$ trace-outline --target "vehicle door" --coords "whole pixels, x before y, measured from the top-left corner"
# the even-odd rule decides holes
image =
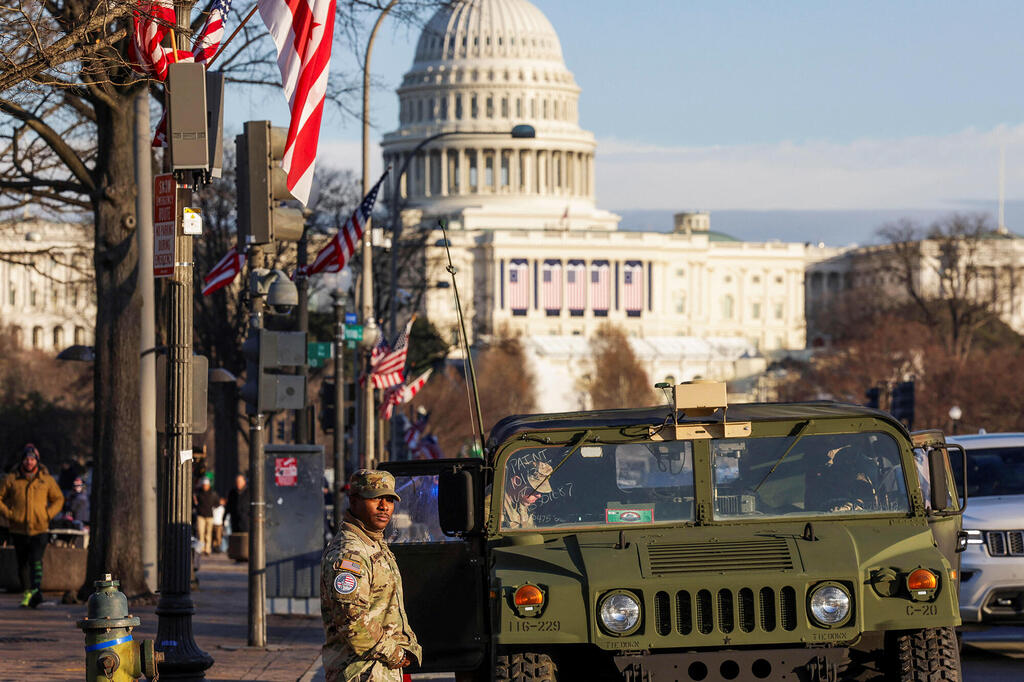
[[[423,662],[416,670],[427,672],[475,670],[484,663],[490,640],[490,620],[487,609],[489,585],[484,558],[482,460],[470,458],[387,462],[379,466],[396,476],[396,491],[401,498],[385,536],[397,560],[403,581],[405,607],[412,627],[423,649]]]
[[[936,430],[913,432],[914,455],[917,472],[927,513],[928,522],[940,552],[946,557],[952,568],[960,572],[960,554],[966,546],[966,537],[962,531],[962,516],[966,502],[966,489],[959,490],[953,474],[954,469],[951,465],[949,447],[957,448],[956,456],[962,456],[962,447],[946,444],[943,434]]]

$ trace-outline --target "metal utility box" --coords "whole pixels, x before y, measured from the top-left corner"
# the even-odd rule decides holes
[[[182,62],[169,65],[167,81],[168,142],[173,170],[207,170],[209,163],[209,149],[207,125],[206,86],[206,72],[203,64]]]
[[[319,614],[320,560],[324,545],[325,520],[323,487],[324,473],[324,455],[322,445],[269,444],[265,446],[266,516],[265,524],[267,613]]]

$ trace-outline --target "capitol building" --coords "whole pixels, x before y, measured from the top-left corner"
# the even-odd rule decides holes
[[[611,322],[625,329],[652,380],[747,379],[765,370],[768,356],[805,348],[804,283],[805,248],[803,244],[742,242],[712,230],[708,212],[679,212],[669,232],[640,232],[620,229],[620,217],[598,207],[595,186],[596,139],[580,126],[579,87],[564,60],[558,35],[546,16],[526,0],[461,0],[439,9],[420,34],[412,66],[398,87],[400,126],[381,141],[386,162],[409,170],[388,189],[400,207],[404,229],[425,229],[444,219],[472,337],[486,337],[506,329],[522,336],[538,377],[542,411],[580,408],[573,380],[584,369],[589,338],[601,323]],[[440,331],[457,340],[457,320],[441,235],[439,230],[428,241],[426,315]],[[534,138],[514,137],[511,130],[524,123],[536,129]],[[418,145],[437,135],[411,158]]]

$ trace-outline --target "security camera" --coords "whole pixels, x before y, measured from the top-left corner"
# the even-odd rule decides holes
[[[288,315],[298,303],[298,293],[297,288],[293,282],[285,275],[279,271],[274,271],[280,274],[269,287],[266,299],[266,304],[271,314],[280,315]]]

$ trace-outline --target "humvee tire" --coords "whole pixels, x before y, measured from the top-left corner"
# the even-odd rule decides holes
[[[557,682],[557,668],[550,656],[543,654],[524,652],[498,656],[495,677],[496,682]]]
[[[962,672],[958,644],[954,629],[950,627],[941,627],[894,633],[891,642],[890,654],[894,667],[892,679],[902,682],[962,682]]]

